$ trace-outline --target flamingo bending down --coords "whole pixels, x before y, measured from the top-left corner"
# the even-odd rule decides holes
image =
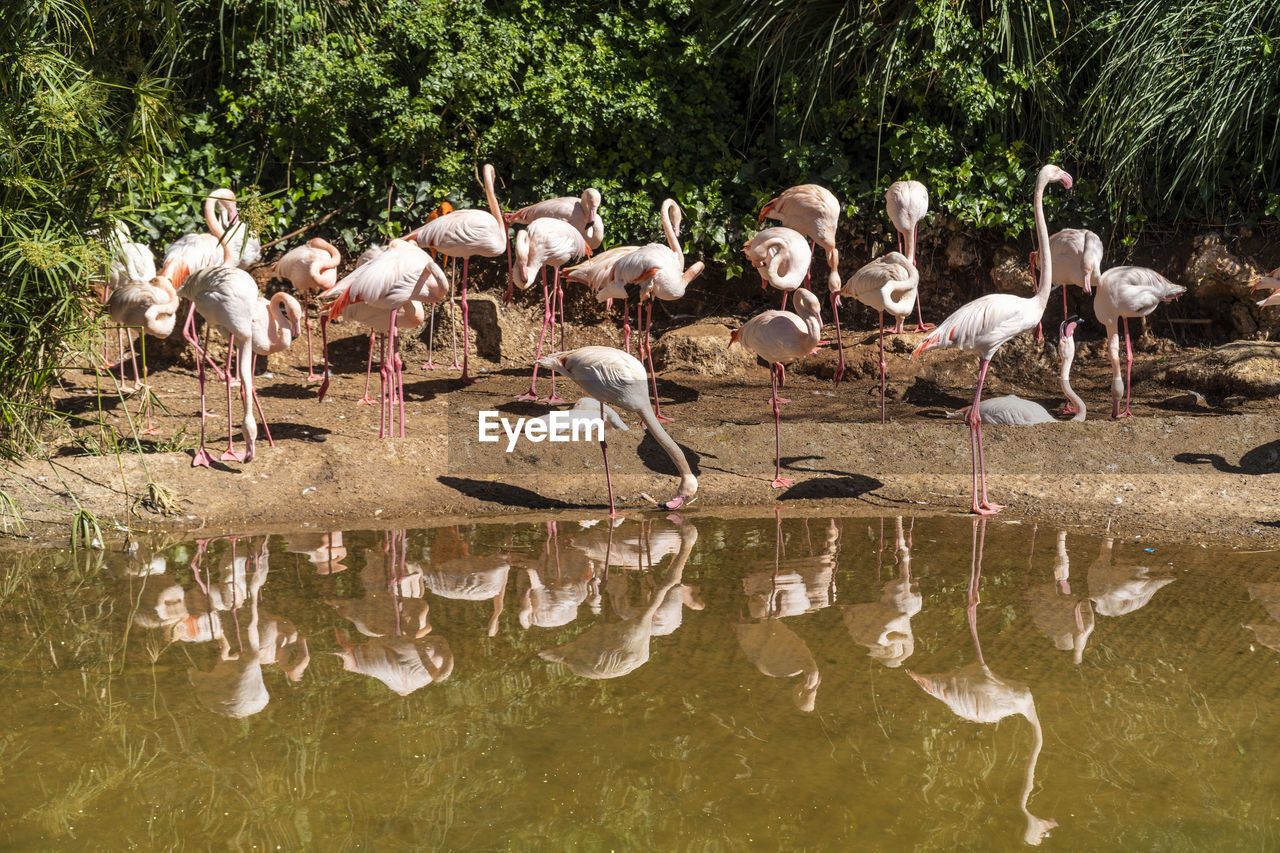
[[[167,338],[173,331],[180,300],[171,282],[166,277],[153,276],[148,282],[132,281],[112,289],[106,303],[106,311],[116,326],[140,326],[145,334],[151,334],[160,338]],[[130,355],[134,371],[134,383],[136,387],[145,387],[147,375],[144,346],[143,371],[140,379],[131,334],[129,338]],[[147,420],[143,434],[154,434],[158,431],[152,426],[150,399],[148,395],[147,402]]]
[[[601,402],[639,415],[649,432],[671,459],[680,474],[680,484],[676,497],[662,505],[667,509],[677,509],[694,499],[699,485],[681,449],[663,428],[649,402],[646,373],[643,364],[633,356],[611,347],[589,346],[565,352],[557,352],[539,359],[542,366],[567,376],[591,397]],[[600,442],[605,465],[611,518],[617,518],[609,469],[606,440]]]
[[[611,286],[641,283],[640,304],[649,301],[640,348],[643,356],[647,359],[652,383],[655,412],[659,421],[672,422],[671,418],[662,415],[659,404],[650,340],[653,300],[673,301],[683,297],[688,284],[702,272],[704,265],[700,260],[685,270],[683,249],[678,238],[682,219],[681,209],[673,199],[665,199],[662,205],[660,216],[668,245],[649,243],[628,254],[621,256],[614,264]]]
[[[116,222],[110,242],[112,250],[101,295],[103,305],[107,303],[113,291],[130,283],[147,283],[157,276],[154,257],[150,248],[144,244],[131,241],[130,229],[124,223]],[[118,363],[123,361],[123,347],[124,331],[117,328]],[[109,369],[113,367],[106,350],[107,344],[104,340],[103,351],[104,368]]]
[[[1149,268],[1133,266],[1119,266],[1108,269],[1100,278],[1099,289],[1093,304],[1096,318],[1106,327],[1108,338],[1108,352],[1113,372],[1112,390],[1113,418],[1131,417],[1130,402],[1133,355],[1128,326],[1128,318],[1149,316],[1160,304],[1177,299],[1185,290]],[[1124,326],[1126,357],[1125,375],[1122,380],[1120,368],[1118,324],[1122,321]],[[1119,408],[1122,395],[1124,399],[1124,409]]]
[[[778,388],[785,375],[784,363],[813,353],[821,339],[821,304],[811,291],[801,289],[796,292],[797,313],[770,310],[756,316],[731,334],[730,346],[737,341],[770,364],[773,388],[771,402],[775,419],[775,478],[772,483],[773,488],[789,487],[795,481],[781,477],[780,464],[780,403],[789,402],[778,397]]]
[[[786,310],[789,294],[803,285],[810,272],[812,249],[805,237],[799,232],[784,225],[761,230],[743,247],[744,254],[760,274],[763,288],[771,286],[784,292],[782,310]]]
[[[1034,297],[1024,298],[1009,294],[988,294],[964,305],[935,328],[913,351],[912,359],[932,348],[956,348],[980,353],[980,366],[974,400],[966,419],[971,429],[971,449],[973,457],[973,499],[971,511],[982,515],[993,514],[1004,507],[990,502],[987,497],[981,431],[981,393],[990,361],[999,347],[1018,334],[1031,329],[1039,322],[1047,305],[1052,279],[1052,255],[1048,254],[1042,267],[1039,285]],[[1040,245],[1048,245],[1048,231],[1043,212],[1043,195],[1048,183],[1057,182],[1070,189],[1073,180],[1069,174],[1052,164],[1047,164],[1038,173],[1034,198],[1036,229]]]
[[[758,222],[768,217],[779,221],[783,225],[799,232],[824,249],[828,266],[828,290],[832,293],[833,313],[835,319],[837,344],[843,358],[838,314],[835,310],[835,292],[841,288],[841,281],[838,266],[839,256],[836,243],[840,203],[833,193],[825,188],[814,184],[804,184],[788,188],[764,205],[758,217]]]
[[[312,296],[330,288],[336,283],[338,269],[342,259],[338,249],[322,238],[312,238],[307,244],[291,249],[270,268],[273,274],[289,282],[300,295],[309,312]],[[308,382],[322,378],[314,372],[311,325],[311,318],[307,317],[306,327],[308,342]]]
[[[187,277],[176,293],[192,302],[184,328],[184,337],[197,348],[194,318],[196,311],[204,318],[208,327],[224,329],[228,336],[227,370],[224,375],[227,393],[228,429],[229,447],[222,455],[222,460],[252,461],[255,453],[257,428],[252,411],[257,398],[254,391],[252,364],[253,318],[257,307],[259,295],[256,283],[247,272],[230,266],[215,266],[199,270]],[[232,433],[231,373],[230,368],[232,352],[239,347],[239,367],[244,415],[241,428],[247,449],[242,453],[235,451]],[[201,404],[201,433],[200,446],[193,457],[192,466],[210,467],[212,459],[205,447],[205,429],[204,358],[197,357]]]
[[[605,302],[608,308],[614,298],[624,299],[623,316],[624,349],[629,353],[631,348],[631,331],[625,286],[614,281],[614,266],[620,259],[637,251],[641,247],[635,246],[618,246],[595,254],[588,260],[575,266],[565,269],[565,276],[568,280],[587,284],[599,302]]]
[[[564,348],[563,293],[560,283],[561,268],[571,261],[590,254],[590,248],[580,231],[570,223],[556,218],[542,217],[533,220],[526,230],[517,233],[515,251],[516,260],[512,276],[514,283],[524,290],[531,286],[538,270],[549,264],[553,269],[553,285],[549,290],[543,270],[544,313],[529,391],[519,396],[517,400],[532,401],[537,400],[536,383],[538,364],[537,359],[541,357],[548,326],[552,326],[554,339],[554,324],[557,299],[560,305],[561,325],[560,350]],[[551,395],[545,400],[553,405],[564,402],[556,393],[554,372],[551,381]]]
[[[1086,417],[1086,407],[1083,401],[1073,390],[1070,384],[1070,373],[1075,354],[1074,331],[1080,320],[1074,315],[1064,320],[1059,327],[1060,383],[1067,401],[1062,414],[1073,413],[1072,421],[1084,421]]]
[[[1067,284],[1083,288],[1085,293],[1093,293],[1093,284],[1102,282],[1102,238],[1086,228],[1064,228],[1049,238],[1049,251],[1053,256],[1053,283],[1062,285],[1062,317],[1067,317]],[[1040,259],[1040,253],[1033,250],[1026,258],[1031,267],[1031,277],[1035,278],[1036,264]],[[1044,330],[1036,325],[1036,344],[1044,337]]]
[[[928,212],[929,198],[927,188],[920,182],[912,180],[893,182],[886,191],[886,210],[898,233],[899,252],[903,252],[914,266],[917,241],[917,225]],[[918,332],[929,331],[934,326],[924,323],[920,306],[917,299]],[[903,318],[899,317],[894,332],[899,333],[903,331],[902,326]]]
[[[369,347],[366,372],[366,382],[362,397],[357,401],[357,405],[372,404],[373,400],[368,395],[375,336],[381,340],[383,348],[383,360],[385,361],[386,336],[389,330],[389,316],[385,310],[363,303],[350,303],[342,309],[342,318],[370,328]],[[397,335],[403,330],[415,329],[423,324],[426,318],[425,310],[421,302],[411,301],[401,310],[396,319]],[[402,369],[402,363],[397,363],[397,369]]]
[[[872,261],[858,270],[834,296],[833,304],[838,310],[841,295],[849,295],[879,312],[879,333],[881,392],[881,423],[886,422],[885,403],[887,380],[887,365],[884,353],[884,314],[886,310],[897,318],[897,326],[899,331],[903,318],[909,315],[912,307],[917,302],[919,277],[917,269],[908,257],[898,252],[891,252],[880,258]],[[834,381],[839,382],[844,371],[842,350]]]
[[[432,252],[438,252],[447,258],[461,258],[463,262],[463,278],[461,290],[463,341],[462,382],[467,385],[476,380],[469,375],[469,312],[467,300],[467,287],[469,276],[469,260],[471,256],[495,257],[504,253],[508,247],[508,233],[502,210],[495,193],[495,172],[492,164],[484,164],[482,168],[483,184],[489,208],[488,212],[478,209],[454,210],[430,221],[403,239],[415,239],[419,246]]]
[[[599,248],[603,240],[603,222],[599,212],[603,197],[597,188],[589,187],[578,197],[560,197],[545,200],[505,214],[504,219],[507,225],[530,225],[540,218],[549,218],[566,222],[574,227],[593,251]]]
[[[319,295],[322,302],[333,301],[328,314],[330,320],[338,317],[347,306],[353,303],[364,303],[388,313],[388,356],[384,358],[381,370],[384,405],[381,409],[380,438],[389,437],[394,427],[394,400],[399,399],[400,437],[404,437],[404,411],[402,365],[398,356],[397,311],[413,301],[438,303],[448,296],[449,287],[443,272],[424,250],[406,238],[391,241],[383,252],[355,269],[332,288]],[[327,345],[326,348],[326,377],[318,391],[321,400],[328,386]],[[459,211],[449,216],[470,211]]]

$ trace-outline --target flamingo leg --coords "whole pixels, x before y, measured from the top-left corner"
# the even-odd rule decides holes
[[[149,377],[145,351],[145,337],[141,339],[142,349],[143,381],[143,386],[146,390],[144,404],[146,416],[145,426],[142,432],[146,435],[154,435],[159,433],[159,429],[155,428],[152,422],[152,399],[149,387]]]
[[[426,362],[422,367],[426,370],[436,370],[437,366],[433,358],[434,330],[434,326],[436,307],[433,303],[430,313],[428,345],[428,358]]]
[[[627,353],[631,355],[631,328],[629,318],[629,307],[628,302],[624,297],[623,308],[623,318],[624,346]]]
[[[656,383],[656,372],[654,368],[651,349],[650,335],[653,303],[650,299],[645,317],[641,346],[644,355],[648,362],[654,402],[655,414],[660,423],[664,422],[668,423],[673,422],[673,418],[661,414]]]
[[[918,294],[916,304],[918,321],[916,331],[921,332],[932,330],[936,326],[933,324],[928,324],[923,321],[921,301]],[[913,226],[913,238],[912,243],[913,247],[917,245],[916,240],[916,236],[917,226]],[[914,267],[914,251],[911,260]]]
[[[1124,408],[1117,417],[1131,417],[1130,405],[1131,391],[1131,375],[1133,359],[1133,354],[1127,317],[1121,317],[1124,328],[1125,337],[1126,359],[1125,398]]]
[[[456,259],[450,259],[451,283],[449,296],[451,339],[453,357],[450,365],[450,369],[461,369],[457,355],[457,326],[455,317],[454,294],[456,290],[456,280],[457,276],[456,263]]]
[[[136,354],[134,347],[132,334],[130,333],[128,337],[130,360],[133,369],[134,379],[133,389],[121,388],[125,391],[137,391],[141,386],[141,381],[138,369]],[[122,367],[121,377],[123,381],[124,372]]]
[[[781,306],[781,310],[786,310],[789,298],[790,291],[783,291],[783,294]]]
[[[476,382],[477,378],[469,376],[469,310],[467,298],[467,292],[469,273],[469,258],[464,258],[463,280],[461,294],[463,360],[461,380],[464,386]]]
[[[269,444],[271,448],[275,447],[265,415],[262,409],[259,397],[256,393],[256,389],[251,386],[250,389],[253,404],[257,411]],[[256,362],[257,354],[255,353],[251,360],[251,372],[256,372]]]
[[[879,313],[879,352],[880,358],[879,363],[880,371],[881,421],[882,425],[886,423],[886,414],[887,366],[884,350],[884,326],[883,309]],[[899,318],[900,325],[902,318]]]
[[[543,286],[544,298],[544,313],[531,378],[531,385],[529,391],[515,398],[520,401],[535,401],[539,399],[536,390],[536,381],[539,365],[537,361],[541,356],[547,329],[553,318],[553,310],[551,306],[552,295],[548,289],[544,278]],[[554,396],[554,370],[552,373],[553,391]]]
[[[369,335],[369,342],[366,375],[366,381],[362,397],[357,401],[357,405],[367,405],[372,404],[373,400],[369,398],[368,393],[371,377],[371,369],[373,354],[375,333],[371,331]]]
[[[384,335],[380,340],[380,394],[379,398],[380,412],[380,429],[379,438],[386,438],[389,431],[388,421],[390,417],[390,411],[391,400],[389,368],[387,357],[388,349],[387,340]]]
[[[785,387],[785,366],[780,363],[777,364],[778,370],[778,387],[781,388]],[[792,401],[788,398],[782,398],[777,396],[776,391],[774,395],[778,404],[788,404]]]
[[[779,375],[783,368],[780,363],[775,363],[771,369],[773,383],[773,392],[771,400],[772,407],[775,418],[775,477],[772,483],[772,488],[783,488],[793,486],[794,480],[781,477],[780,460],[780,413],[778,392],[779,382]]]
[[[831,295],[833,317],[835,322],[836,330],[835,334],[838,350],[838,363],[833,378],[833,384],[838,385],[842,378],[845,371],[845,362],[838,310],[841,303],[839,291],[833,291]]]
[[[399,354],[400,336],[395,325],[398,308],[392,311],[391,335],[393,343],[392,352],[394,375],[396,385],[395,392],[398,398],[399,430],[399,437],[404,439],[405,433],[404,423],[405,419],[403,380],[403,362]]]
[[[200,446],[193,456],[192,467],[210,467],[212,463],[212,458],[205,445],[207,411],[206,407],[205,386],[205,372],[203,360],[197,359],[197,366],[200,400]]]
[[[219,457],[223,461],[245,461],[244,453],[236,451],[234,447],[232,408],[232,378],[231,371],[232,357],[235,347],[234,338],[228,340],[225,380],[227,396],[228,436],[228,449]]]
[[[558,299],[560,316],[560,351],[564,351],[565,347],[564,340],[564,294],[559,278],[559,268],[555,268],[551,292],[550,303],[552,310],[553,337],[554,337],[555,307]],[[553,405],[561,404],[566,401],[557,393],[556,386],[557,377],[554,370],[551,374],[551,392],[546,402]]]
[[[602,451],[606,473],[606,479],[610,510],[609,516],[611,519],[620,517],[616,511],[607,451],[607,443],[602,437],[600,444]]]
[[[984,358],[981,362],[974,401],[967,417],[971,430],[971,440],[973,459],[973,501],[971,511],[979,515],[990,515],[1000,511],[1004,506],[990,502],[987,496],[980,413],[981,393],[990,361]],[[979,502],[979,484],[981,493],[981,501]]]
[[[311,294],[309,292],[306,297],[307,309],[306,326],[308,345],[308,370],[307,381],[315,381],[323,378],[314,371],[313,345],[312,342],[312,319],[310,315],[312,304]]]
[[[320,315],[319,319],[322,339],[322,355],[324,367],[322,381],[318,391],[318,401],[322,402],[329,386],[330,380],[330,368],[327,353],[327,325],[329,319],[327,313]]]

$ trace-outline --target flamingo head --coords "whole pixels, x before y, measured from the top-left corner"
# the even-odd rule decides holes
[[[762,223],[766,217],[768,217],[772,209],[773,203],[771,202],[763,207],[758,215],[757,224]]]
[[[664,508],[670,510],[676,510],[690,503],[695,499],[698,487],[698,482],[694,474],[690,473],[682,476],[676,497],[664,504]]]
[[[1060,323],[1059,336],[1060,340],[1064,340],[1069,338],[1073,338],[1076,327],[1081,321],[1080,316],[1072,315]]]
[[[1071,190],[1073,186],[1073,179],[1071,175],[1064,170],[1052,164],[1047,164],[1042,168],[1041,172],[1048,182],[1057,182],[1062,184],[1066,190]]]

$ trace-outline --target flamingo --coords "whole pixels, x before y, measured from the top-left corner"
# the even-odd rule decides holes
[[[981,401],[980,417],[982,424],[997,425],[1027,426],[1045,423],[1056,423],[1057,419],[1044,407],[1037,403],[1013,394]],[[946,417],[952,419],[967,418],[972,406],[966,406],[958,410],[945,412]]]
[[[570,422],[603,420],[606,431],[618,430],[629,431],[629,428],[614,409],[591,397],[581,397],[570,410],[560,410]],[[545,422],[550,429],[550,414],[539,418],[530,418],[526,423],[536,421]]]
[[[246,225],[230,207],[218,206],[214,211],[227,234],[225,241],[231,246],[236,266],[246,271],[261,259],[261,244],[258,236],[249,233]],[[221,188],[213,192],[229,199],[234,206],[237,196],[231,189]]]
[[[1034,623],[1054,644],[1058,650],[1072,651],[1074,664],[1080,665],[1089,638],[1095,627],[1095,619],[1089,598],[1072,593],[1069,580],[1070,562],[1066,547],[1067,530],[1058,531],[1053,582],[1027,588],[1025,593],[1028,609]]]
[[[227,233],[227,227],[220,214],[224,214],[232,227],[239,221],[234,192],[226,188],[214,190],[204,200],[203,211],[207,229],[205,233],[196,232],[185,234],[167,247],[160,274],[169,278],[179,290],[187,277],[198,270],[220,265],[237,266],[238,255]]]
[[[198,270],[187,277],[176,293],[192,302],[184,328],[184,336],[197,350],[194,316],[198,311],[210,328],[216,327],[224,329],[228,336],[227,370],[224,375],[227,393],[228,429],[229,445],[220,459],[250,462],[255,454],[257,427],[253,414],[253,406],[257,401],[253,386],[252,358],[253,320],[259,297],[256,281],[246,272],[230,266],[215,266]],[[230,365],[233,350],[239,346],[239,368],[242,384],[241,391],[244,413],[241,429],[247,449],[242,453],[235,451],[231,424],[232,414]],[[205,447],[205,428],[204,359],[197,357],[201,404],[201,433],[200,446],[193,457],[192,466],[210,467],[212,459]]]
[[[1086,407],[1083,401],[1073,390],[1070,384],[1070,373],[1075,355],[1074,331],[1080,321],[1080,317],[1070,316],[1059,325],[1060,384],[1068,403],[1063,407],[1062,414],[1073,413],[1072,421],[1084,421],[1086,417]]]
[[[667,509],[677,509],[696,498],[698,483],[682,451],[666,432],[657,418],[648,398],[647,377],[644,364],[629,354],[611,347],[589,346],[565,352],[558,352],[538,359],[541,366],[567,376],[591,397],[601,402],[639,415],[650,434],[661,445],[681,475],[676,497],[662,505]],[[602,435],[601,446],[605,466],[611,518],[617,517],[608,463],[607,444]]]
[[[116,222],[112,235],[112,253],[108,264],[107,275],[102,291],[102,301],[106,305],[113,290],[134,282],[148,282],[156,276],[155,260],[151,249],[144,244],[132,241],[129,227],[121,222]],[[117,363],[123,361],[123,330],[117,329],[118,354]],[[103,358],[104,366],[108,369],[114,366],[109,361],[104,340]]]
[[[671,418],[662,415],[659,404],[650,340],[653,300],[673,301],[683,297],[688,284],[702,272],[704,265],[700,260],[685,270],[683,249],[679,240],[679,232],[682,221],[682,211],[673,199],[668,198],[662,203],[660,216],[668,245],[650,243],[618,258],[613,267],[612,286],[641,283],[640,306],[649,301],[640,348],[648,363],[653,389],[654,408],[659,421],[672,422]]]
[[[253,354],[267,356],[290,348],[294,338],[301,335],[304,313],[301,305],[292,295],[282,292],[278,292],[269,299],[258,295],[252,322],[251,347]]]
[[[408,235],[403,239],[415,239],[419,246],[448,258],[463,259],[463,279],[461,291],[463,339],[463,351],[462,382],[466,385],[476,380],[469,375],[468,350],[469,313],[467,299],[467,287],[469,276],[469,260],[471,256],[495,257],[504,253],[508,247],[508,233],[502,210],[495,193],[495,171],[492,165],[485,163],[482,168],[483,184],[489,208],[488,212],[478,209],[455,210],[438,217]]]
[[[117,326],[141,326],[144,332],[165,339],[173,332],[180,300],[170,280],[164,277],[153,276],[148,282],[132,281],[116,287],[111,291],[106,303],[106,312]],[[130,354],[134,372],[135,387],[145,387],[147,375],[144,347],[143,372],[140,380],[131,335],[129,341]],[[150,400],[148,396],[145,434],[154,434],[159,431],[152,426]]]
[[[398,355],[397,312],[413,301],[439,303],[449,294],[449,287],[442,270],[418,245],[407,239],[391,240],[386,250],[368,262],[357,267],[333,287],[319,295],[322,302],[332,302],[328,315],[330,320],[338,317],[347,306],[353,303],[364,303],[388,313],[388,354],[381,367],[384,406],[380,407],[380,438],[388,438],[394,429],[395,399],[399,399],[400,437],[404,437],[404,411],[402,365]],[[328,385],[328,371],[326,362],[326,376],[318,392],[322,400]],[[459,211],[447,216],[452,216],[470,211]]]
[[[375,336],[381,339],[384,350],[384,360],[389,318],[386,311],[372,306],[366,303],[349,303],[342,311],[342,318],[365,326],[370,329],[369,349],[366,372],[366,382],[362,398],[357,401],[357,405],[372,404],[373,400],[368,395]],[[411,301],[401,310],[396,319],[397,330],[412,330],[422,325],[426,318],[425,310],[421,302]],[[402,369],[402,363],[397,363],[397,369]]]
[[[963,719],[980,724],[998,723],[1009,716],[1018,715],[1025,717],[1032,727],[1033,740],[1018,805],[1026,820],[1023,841],[1031,845],[1039,845],[1050,830],[1058,826],[1055,820],[1036,817],[1027,808],[1034,783],[1035,767],[1044,742],[1043,731],[1030,688],[1024,684],[1003,679],[993,673],[985,663],[977,629],[977,613],[983,544],[985,537],[985,519],[974,519],[972,562],[967,611],[967,620],[977,656],[977,662],[961,669],[943,674],[923,675],[908,670],[908,674],[930,695],[945,703],[952,712]]]
[[[516,261],[511,278],[523,290],[531,286],[537,271],[547,265],[553,267],[553,285],[549,290],[543,275],[544,313],[529,391],[516,398],[527,402],[537,400],[536,384],[537,372],[548,325],[552,325],[554,338],[554,320],[558,298],[562,317],[560,348],[564,349],[563,294],[560,284],[561,268],[572,260],[589,255],[591,251],[581,232],[569,222],[544,216],[533,220],[526,229],[517,233],[515,251]],[[545,401],[555,405],[564,402],[556,393],[553,372],[551,394]]]
[[[764,205],[759,214],[758,221],[762,221],[767,217],[777,220],[783,225],[799,232],[824,249],[828,266],[828,289],[832,294],[837,343],[843,360],[843,353],[835,293],[840,290],[841,284],[838,266],[839,256],[836,244],[840,203],[833,193],[825,188],[814,184],[804,184],[788,188]]]
[[[1100,266],[1104,251],[1101,238],[1089,229],[1069,229],[1061,229],[1050,237],[1049,244],[1054,266],[1054,285],[1063,285],[1064,318],[1068,316],[1066,285],[1080,286],[1086,294],[1091,294],[1093,283],[1102,281]],[[1028,255],[1033,275],[1039,258],[1039,251],[1033,251]],[[1042,337],[1042,333],[1037,326],[1037,342]]]
[[[602,201],[600,190],[590,186],[578,197],[563,197],[548,199],[505,214],[504,219],[508,226],[515,224],[530,225],[538,219],[549,218],[566,222],[575,228],[593,251],[599,248],[603,240],[603,222],[599,212]]]
[[[759,231],[744,247],[744,254],[761,275],[762,289],[771,286],[784,292],[782,310],[786,310],[789,294],[800,287],[809,275],[812,258],[812,248],[802,233],[784,226],[776,226]]]
[[[1004,508],[989,501],[987,497],[981,433],[981,393],[990,361],[999,347],[1018,334],[1033,328],[1042,316],[1047,304],[1052,278],[1052,258],[1049,254],[1042,268],[1040,282],[1034,297],[1026,298],[1005,294],[988,294],[962,306],[929,334],[913,351],[912,359],[933,348],[956,348],[980,353],[980,363],[974,400],[966,419],[971,429],[971,449],[973,457],[973,499],[971,512],[987,516]],[[1055,181],[1070,190],[1073,181],[1070,175],[1055,165],[1047,164],[1040,171],[1037,178],[1034,200],[1037,235],[1040,245],[1048,244],[1048,232],[1043,213],[1043,195],[1048,184]],[[981,485],[981,502],[979,502],[979,481]]]
[[[886,210],[898,234],[899,252],[903,252],[903,244],[905,240],[905,255],[914,267],[918,224],[928,213],[929,198],[927,188],[920,181],[908,180],[894,182],[886,190]],[[934,326],[924,323],[918,300],[917,301],[918,324],[917,332],[929,331]],[[901,333],[903,317],[899,317],[894,332]]]
[[[605,302],[609,309],[614,298],[624,299],[623,314],[624,347],[628,353],[631,348],[631,328],[629,322],[629,312],[626,304],[627,294],[624,286],[614,281],[614,266],[620,259],[637,251],[640,246],[617,246],[602,252],[598,252],[585,262],[565,269],[565,276],[568,280],[587,284],[599,302]]]
[[[307,244],[291,249],[271,267],[271,273],[291,283],[309,309],[312,296],[330,288],[336,283],[338,268],[342,260],[340,252],[328,241],[318,237],[309,240]],[[308,342],[308,382],[322,378],[314,372],[311,323],[308,316],[306,327]]]
[[[1148,316],[1162,303],[1176,300],[1185,290],[1149,268],[1133,266],[1117,266],[1109,269],[1100,277],[1099,291],[1093,302],[1095,317],[1106,327],[1108,338],[1108,352],[1113,372],[1112,390],[1113,418],[1131,418],[1130,402],[1133,355],[1127,318]],[[1120,368],[1118,324],[1122,321],[1124,327],[1126,358],[1125,376],[1122,381]],[[1124,399],[1124,409],[1119,408],[1122,395]]]
[[[1250,291],[1260,289],[1274,291],[1280,290],[1280,267],[1261,277],[1252,287]],[[1261,300],[1257,301],[1256,305],[1260,308],[1280,304],[1280,294],[1272,292],[1272,295]]]
[[[756,316],[730,335],[730,347],[737,341],[771,365],[772,389],[771,402],[775,419],[775,442],[776,458],[775,477],[772,483],[773,488],[790,487],[794,481],[780,476],[780,403],[790,402],[779,398],[778,387],[785,382],[785,369],[783,364],[812,353],[821,339],[821,304],[810,290],[798,290],[796,294],[797,313],[770,310]]]
[[[899,332],[904,317],[909,316],[912,307],[917,301],[919,274],[912,260],[898,252],[891,252],[865,265],[855,272],[839,291],[834,294],[834,305],[838,310],[841,296],[848,295],[877,311],[879,315],[879,334],[881,393],[881,423],[886,422],[885,403],[887,380],[887,365],[884,353],[884,314],[886,310],[896,317]],[[833,379],[838,383],[844,372],[843,350]]]

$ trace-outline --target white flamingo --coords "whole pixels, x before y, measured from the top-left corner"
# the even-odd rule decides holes
[[[805,236],[794,229],[783,226],[777,226],[760,230],[744,247],[744,254],[761,275],[763,289],[771,286],[784,292],[782,310],[786,310],[789,294],[803,285],[810,272],[812,248]]]
[[[351,303],[344,307],[341,314],[342,318],[365,326],[370,329],[369,348],[366,371],[366,382],[362,396],[357,402],[358,406],[375,402],[368,396],[375,336],[380,340],[383,348],[382,358],[385,362],[389,317],[385,310],[363,303]],[[421,326],[427,317],[422,302],[411,301],[398,312],[396,319],[397,337],[401,330],[408,331]],[[402,369],[402,361],[397,366],[397,370]]]
[[[908,316],[917,299],[919,278],[917,269],[910,259],[898,252],[891,252],[865,265],[854,273],[835,296],[835,306],[839,308],[841,296],[851,296],[879,313],[879,340],[881,388],[881,423],[886,423],[885,402],[887,380],[887,364],[884,353],[884,311],[896,317],[899,332],[904,317]],[[836,370],[835,381],[839,382],[844,372],[843,357]]]
[[[565,221],[579,231],[587,244],[593,251],[599,248],[603,240],[603,222],[599,212],[602,202],[602,196],[598,189],[589,186],[579,197],[560,197],[545,200],[505,214],[504,219],[508,225],[518,224],[530,225],[539,218],[548,218]]]
[[[905,255],[914,267],[917,242],[917,224],[928,214],[929,198],[927,188],[919,181],[907,180],[894,182],[886,190],[886,210],[898,234],[899,252]],[[929,331],[933,326],[924,323],[918,299],[916,305],[918,317],[917,332]],[[898,321],[893,331],[899,333],[903,331],[902,326],[903,318],[899,317]]]
[[[173,332],[180,300],[171,282],[167,278],[154,276],[148,281],[131,281],[115,287],[110,293],[106,303],[106,312],[118,327],[142,327],[143,333],[166,339]],[[131,334],[129,340],[130,357],[133,367],[135,387],[145,387],[148,374],[144,352],[142,376],[140,378]],[[154,434],[158,431],[152,426],[150,399],[148,395],[145,434]]]
[[[1128,324],[1128,318],[1149,316],[1160,304],[1175,300],[1185,292],[1185,288],[1174,284],[1154,270],[1135,266],[1117,266],[1106,270],[1100,278],[1099,289],[1093,303],[1095,316],[1106,327],[1108,352],[1113,372],[1112,390],[1113,418],[1130,418],[1131,375],[1133,356]],[[1119,353],[1119,325],[1122,321],[1124,328],[1126,359],[1125,376],[1121,377]],[[1120,408],[1121,396],[1124,400],[1124,408]]]
[[[616,282],[614,276],[614,266],[624,257],[637,251],[640,247],[627,245],[615,247],[595,254],[588,260],[573,267],[566,268],[564,274],[568,280],[587,284],[598,301],[606,303],[606,308],[611,310],[613,298],[623,299],[623,321],[624,349],[629,353],[631,349],[631,331],[625,286]]]
[[[973,458],[973,493],[972,512],[983,515],[993,514],[1004,507],[989,501],[987,495],[981,433],[981,393],[990,361],[999,347],[1016,335],[1034,328],[1042,317],[1047,304],[1052,278],[1052,260],[1049,254],[1041,271],[1041,279],[1034,297],[1024,298],[1009,294],[988,294],[961,307],[928,335],[914,350],[912,358],[932,348],[956,348],[980,353],[980,365],[974,401],[966,419],[971,429],[971,447]],[[1072,184],[1071,175],[1049,163],[1038,174],[1034,198],[1036,229],[1040,245],[1048,244],[1048,231],[1043,212],[1043,195],[1048,183],[1057,182],[1069,189]]]
[[[1066,285],[1082,287],[1085,294],[1091,294],[1093,285],[1100,282],[1102,275],[1100,265],[1105,251],[1100,237],[1090,230],[1067,228],[1054,233],[1049,240],[1054,272],[1053,285],[1063,285],[1064,318],[1068,316]],[[1029,257],[1033,278],[1039,257],[1039,251],[1031,251]],[[1038,330],[1037,339],[1042,335]]]
[[[129,227],[121,222],[116,222],[110,239],[111,257],[108,263],[106,279],[103,283],[101,298],[105,305],[114,290],[134,282],[147,283],[156,276],[155,260],[151,249],[144,244],[132,241]],[[117,329],[118,363],[123,361],[123,350],[125,333],[123,329]],[[104,340],[103,356],[104,368],[109,369],[116,366],[110,362],[106,349],[107,344]]]
[[[557,218],[541,217],[532,221],[526,229],[517,233],[512,281],[523,290],[531,286],[539,270],[543,271],[544,313],[529,391],[517,397],[518,401],[537,401],[536,382],[538,366],[537,359],[541,357],[548,326],[552,327],[553,342],[557,300],[560,314],[560,349],[564,350],[564,305],[563,292],[560,284],[561,268],[569,262],[590,254],[590,248],[580,231],[570,223]],[[551,381],[551,394],[545,401],[553,405],[564,402],[556,393],[554,372]],[[545,272],[546,265],[553,267],[553,285],[548,289]]]

